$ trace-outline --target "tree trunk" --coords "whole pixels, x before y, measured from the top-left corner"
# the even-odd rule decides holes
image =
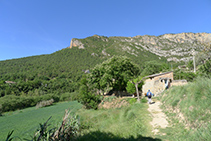
[[[140,103],[140,99],[138,89],[138,83],[135,83],[136,90],[137,96],[137,102]]]

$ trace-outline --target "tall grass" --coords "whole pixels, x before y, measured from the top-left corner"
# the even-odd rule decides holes
[[[163,103],[163,107],[167,113],[172,119],[172,121],[174,125],[171,129],[172,129],[172,133],[168,133],[172,139],[174,138],[178,140],[211,140],[211,118],[210,120],[211,114],[211,79],[205,78],[197,78],[194,82],[184,86],[180,86],[174,87],[161,96],[161,100],[164,104]]]
[[[81,118],[81,126],[85,128],[84,129],[82,133],[83,134],[85,135],[91,133],[89,132],[96,133],[100,133],[98,132],[104,133],[102,136],[106,135],[111,134],[116,137],[121,138],[125,138],[129,139],[130,137],[137,138],[139,137],[137,136],[146,136],[150,135],[150,127],[149,122],[151,119],[147,110],[147,105],[142,103],[140,104],[136,103],[130,106],[120,108],[112,109],[92,110],[80,110],[78,113]]]

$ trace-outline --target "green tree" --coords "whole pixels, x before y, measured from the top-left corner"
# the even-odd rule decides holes
[[[92,93],[92,92],[89,86],[88,87],[88,82],[86,77],[83,77],[81,80],[81,85],[79,89],[79,92],[78,101],[85,106],[86,109],[96,109],[98,108],[98,104],[101,102],[100,97],[99,95]]]
[[[148,77],[142,77],[140,76],[139,78],[131,80],[129,81],[135,86],[135,90],[137,95],[137,102],[140,103],[140,98],[138,88],[139,85],[142,85],[140,86],[141,88],[144,83],[144,79]],[[131,84],[130,86],[132,86]],[[132,90],[131,88],[130,90]]]
[[[139,81],[140,80],[142,79],[140,78],[136,78],[134,79],[132,80],[134,81],[128,81],[127,86],[126,88],[127,92],[131,94],[136,93],[136,89],[135,84],[134,84],[130,82],[135,82],[135,83]],[[142,80],[138,85],[138,89],[141,90],[142,88],[142,86],[144,83]]]
[[[129,58],[122,56],[113,56],[113,57],[103,62],[102,64],[98,65],[92,70],[90,76],[89,74],[90,82],[93,86],[93,87],[99,90],[104,91],[105,89],[110,87],[119,92],[125,89],[127,85],[127,82],[137,76],[138,76],[140,70],[138,66],[132,62]]]
[[[168,64],[158,63],[160,62],[154,61],[148,61],[148,63],[147,61],[143,67],[143,71],[141,73],[142,76],[145,76],[161,72],[161,71],[165,71],[170,69],[169,68]]]

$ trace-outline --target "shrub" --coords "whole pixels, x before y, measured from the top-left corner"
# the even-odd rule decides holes
[[[63,141],[67,140],[71,140],[75,137],[76,137],[79,132],[79,119],[77,115],[74,115],[70,117],[70,112],[67,110],[65,110],[65,114],[62,121],[61,125],[57,128],[47,129],[49,128],[49,124],[47,124],[51,117],[43,124],[40,124],[40,128],[38,130],[35,134],[32,140],[59,140]]]
[[[38,103],[42,101],[47,101],[53,99],[55,103],[56,102],[60,101],[59,100],[59,96],[58,96],[54,94],[45,94],[47,95],[37,96],[22,96],[8,95],[0,98],[0,104],[2,105],[1,112],[13,111],[19,109],[23,109],[29,107],[35,106]]]
[[[110,97],[105,97],[103,100],[106,102],[112,102],[115,98],[116,100],[116,96],[108,96]]]
[[[55,99],[49,99],[51,100],[43,101],[42,101],[36,104],[36,108],[39,108],[49,106],[53,104],[54,100]]]
[[[97,109],[98,107],[98,105],[101,101],[101,97],[98,95],[92,93],[88,91],[88,86],[86,85],[82,85],[79,90],[79,92],[78,101],[85,106],[86,109]]]
[[[59,101],[72,101],[77,100],[77,94],[79,93],[73,92],[71,93],[67,92],[63,94],[62,94],[59,99]]]

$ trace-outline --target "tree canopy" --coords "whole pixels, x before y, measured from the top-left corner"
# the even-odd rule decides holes
[[[139,75],[140,71],[139,67],[135,64],[128,58],[123,56],[113,56],[113,57],[105,61],[101,64],[97,65],[96,66],[91,72],[89,76],[90,83],[93,84],[94,88],[104,91],[108,88],[111,88],[115,90],[120,91],[125,89],[129,80]]]

